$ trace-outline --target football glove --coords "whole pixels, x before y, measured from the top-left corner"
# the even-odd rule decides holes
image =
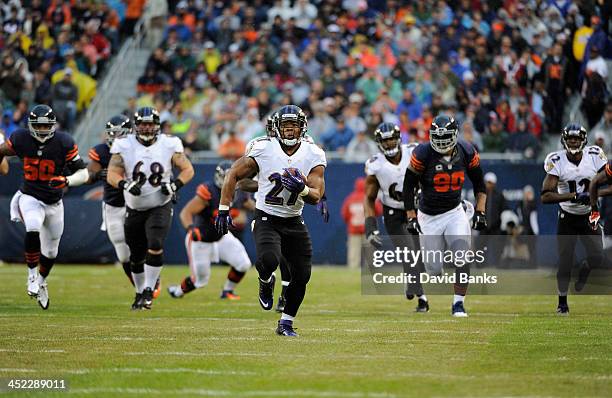
[[[406,225],[406,229],[409,234],[413,235],[417,235],[422,234],[422,232],[420,226],[416,217],[411,217],[413,218],[409,218]]]
[[[135,196],[139,196],[141,194],[141,190],[142,184],[141,184],[137,181],[132,181],[128,183],[126,180],[123,180],[119,182],[119,188],[124,190]]]
[[[192,225],[191,225],[187,228],[187,232],[190,236],[192,240],[193,241],[198,242],[202,240],[202,237],[201,232],[199,228]]]
[[[106,181],[107,177],[108,169],[102,169],[97,172],[96,172],[94,176],[94,180],[99,181]]]
[[[183,183],[180,179],[178,179],[173,181],[162,183],[161,188],[162,193],[165,195],[174,195],[178,190],[182,188],[184,184]]]
[[[577,193],[573,201],[571,202],[577,203],[583,205],[590,205],[590,197],[589,192],[583,192],[581,193]]]
[[[599,211],[597,210],[592,210],[589,216],[589,223],[591,227],[593,230],[597,230],[601,216]]]
[[[59,189],[66,188],[68,185],[68,181],[66,177],[64,176],[54,176],[56,177],[52,177],[49,181],[49,185],[50,187]]]
[[[215,228],[219,234],[224,235],[228,233],[229,227],[233,227],[232,218],[229,213],[229,209],[227,210],[218,210],[218,213],[215,219]]]
[[[365,225],[366,239],[370,245],[377,249],[382,248],[383,244],[382,239],[379,232],[376,219],[375,217],[367,217],[365,221]]]
[[[328,223],[330,217],[327,204],[327,200],[325,196],[323,196],[317,205],[317,209],[320,213],[325,223]]]
[[[302,193],[305,189],[306,186],[301,174],[299,171],[294,174],[293,175],[289,169],[284,169],[286,173],[281,176],[281,181],[284,188],[293,193]]]
[[[472,219],[472,228],[478,231],[480,231],[484,230],[487,226],[487,221],[485,213],[481,211],[476,211]]]

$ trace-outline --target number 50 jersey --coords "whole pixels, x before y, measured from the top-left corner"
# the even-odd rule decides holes
[[[245,155],[254,159],[259,169],[257,178],[258,182],[258,190],[255,195],[256,203],[256,208],[268,214],[285,218],[299,216],[303,213],[304,200],[296,193],[291,193],[284,189],[280,178],[286,168],[297,168],[303,175],[308,176],[311,170],[320,165],[326,167],[326,159],[324,151],[314,144],[306,139],[302,139],[300,146],[294,154],[290,156],[285,153],[277,139],[266,137],[261,137],[250,142]]]
[[[120,154],[123,160],[125,169],[125,177],[127,181],[139,181],[143,182],[140,196],[134,196],[128,192],[124,193],[126,203],[129,208],[141,211],[162,206],[171,200],[171,196],[161,193],[161,183],[170,182],[173,175],[172,170],[172,158],[174,154],[185,152],[182,143],[178,137],[160,134],[156,142],[149,146],[142,145],[132,133],[125,137],[116,139],[111,149],[111,154]]]
[[[558,193],[581,193],[589,191],[590,182],[601,169],[606,166],[607,160],[605,153],[598,146],[588,146],[583,149],[581,162],[577,165],[568,160],[566,150],[561,150],[551,153],[547,156],[544,165],[546,173],[559,177],[557,188]],[[581,215],[588,214],[591,210],[589,205],[584,205],[569,201],[559,203],[560,207],[565,211],[572,214]]]

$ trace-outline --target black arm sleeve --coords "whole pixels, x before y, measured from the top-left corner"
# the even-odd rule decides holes
[[[410,168],[407,168],[405,174],[403,187],[404,199],[404,205],[406,211],[415,209],[415,193],[418,186],[419,176],[413,172]]]
[[[474,194],[479,193],[486,193],[486,188],[484,180],[484,175],[480,165],[473,168],[468,169],[467,173],[469,178],[473,185],[474,190]]]
[[[78,158],[72,161],[67,162],[66,166],[67,168],[70,172],[70,174],[72,174],[79,170],[87,167],[86,163],[79,157]]]

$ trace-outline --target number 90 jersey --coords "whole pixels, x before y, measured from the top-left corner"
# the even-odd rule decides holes
[[[605,153],[598,146],[588,146],[583,149],[581,162],[577,165],[569,161],[566,150],[560,150],[549,154],[546,158],[544,164],[544,168],[546,173],[559,177],[557,188],[558,193],[581,193],[589,191],[590,182],[601,169],[606,165],[607,161]],[[559,203],[560,207],[565,211],[572,214],[583,215],[590,212],[590,206],[567,201]]]
[[[402,156],[399,164],[396,165],[392,163],[381,153],[377,153],[365,163],[365,172],[368,176],[372,175],[376,177],[382,193],[382,202],[384,205],[395,209],[404,210],[403,193],[403,183],[406,170],[409,164],[413,149],[418,145],[416,144],[411,144],[407,145],[401,145],[401,152]]]
[[[294,154],[290,156],[285,153],[277,139],[268,137],[261,137],[250,142],[244,156],[254,158],[259,168],[257,179],[258,183],[258,190],[255,195],[256,203],[256,208],[270,215],[288,218],[302,215],[304,200],[296,193],[292,193],[283,188],[280,178],[284,172],[284,168],[297,168],[303,175],[308,176],[311,170],[319,165],[326,167],[326,159],[324,151],[308,140],[302,139],[300,146]]]
[[[125,177],[127,181],[140,181],[144,183],[141,188],[141,194],[137,197],[128,192],[124,193],[126,203],[129,208],[141,211],[162,206],[171,200],[171,196],[163,194],[161,190],[162,183],[169,182],[173,176],[172,169],[172,158],[174,154],[185,152],[182,143],[178,137],[160,134],[156,142],[149,146],[142,145],[133,134],[115,140],[111,149],[111,154],[120,154],[123,160],[125,171]]]

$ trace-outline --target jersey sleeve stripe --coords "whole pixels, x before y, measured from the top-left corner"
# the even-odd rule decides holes
[[[12,142],[11,139],[9,139],[5,141],[7,145],[11,150],[14,154],[15,152],[14,147]]]
[[[470,160],[469,168],[474,168],[479,166],[480,165],[480,161],[479,154],[476,152],[473,157],[471,161]]]
[[[425,167],[423,163],[417,159],[415,155],[414,154],[411,156],[410,165],[411,167],[417,171],[421,172],[422,171],[426,168]]]
[[[210,200],[212,197],[211,193],[205,185],[201,184],[202,185],[199,185],[196,191],[197,196],[204,200]]]
[[[66,158],[67,160],[71,160],[78,155],[78,149],[77,145],[74,145],[72,149],[67,153]]]
[[[612,178],[612,168],[610,163],[609,162],[606,166],[606,175],[610,178]]]
[[[100,160],[100,158],[96,151],[92,147],[89,152],[88,155],[90,159],[99,162]]]

